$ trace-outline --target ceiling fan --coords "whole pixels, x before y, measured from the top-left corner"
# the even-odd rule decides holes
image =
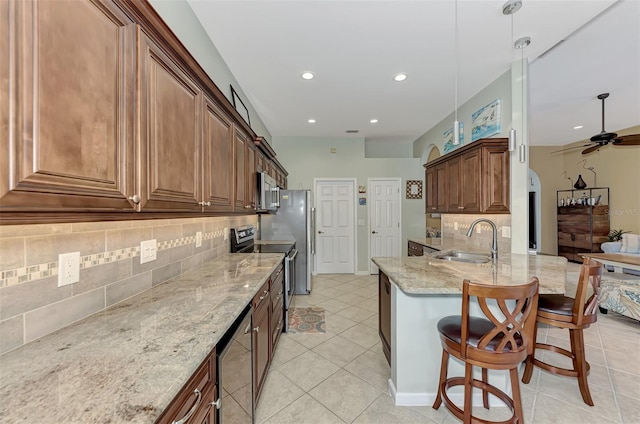
[[[582,151],[582,154],[588,154],[599,149],[604,146],[608,145],[610,143],[613,145],[640,145],[640,134],[632,134],[623,136],[619,136],[615,133],[605,131],[605,100],[609,95],[609,93],[602,93],[596,97],[602,101],[602,131],[590,138],[590,143],[583,146],[572,147],[567,149],[560,150],[552,153],[560,152],[577,148],[589,146],[588,148]]]

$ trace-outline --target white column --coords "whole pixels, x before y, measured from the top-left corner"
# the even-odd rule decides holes
[[[529,158],[528,115],[529,90],[528,79],[528,60],[525,56],[524,60],[515,60],[511,65],[512,103],[512,127],[516,130],[517,138],[516,148],[510,155],[510,195],[511,203],[510,207],[511,217],[511,253],[527,254],[529,245],[528,228],[529,211],[528,200],[529,185],[528,180]],[[522,145],[524,143],[524,164],[520,161]]]

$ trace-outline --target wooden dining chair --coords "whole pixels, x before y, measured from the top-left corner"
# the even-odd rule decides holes
[[[512,418],[501,423],[524,423],[519,385],[518,366],[533,350],[533,337],[538,297],[538,279],[534,277],[529,284],[510,286],[495,286],[473,283],[468,280],[463,281],[462,308],[462,315],[443,317],[437,324],[443,351],[437,397],[432,408],[438,409],[443,402],[450,412],[465,423],[491,423],[472,415],[472,387],[481,388],[483,397],[483,406],[489,410],[488,394],[490,393],[502,400],[513,412]],[[512,398],[500,389],[488,383],[488,369],[499,370],[509,370],[512,393]],[[465,376],[447,378],[449,355],[452,355],[465,363]],[[464,384],[464,408],[460,408],[451,401],[447,393],[449,388]],[[475,297],[485,317],[469,316],[469,306],[471,297]],[[482,380],[473,379],[473,366],[481,367],[482,371]],[[500,313],[493,311],[488,305],[496,303]]]
[[[570,369],[552,365],[535,358],[535,351],[528,355],[522,379],[523,384],[529,383],[532,375],[534,365],[554,374],[577,378],[580,391],[584,402],[590,406],[594,405],[588,385],[587,377],[591,366],[586,360],[583,330],[597,321],[597,310],[602,271],[602,265],[596,261],[585,258],[581,269],[575,297],[571,298],[561,294],[548,294],[540,295],[537,315],[536,319],[537,323],[568,329],[571,346],[571,351],[549,344],[535,342],[535,349],[542,349],[551,351],[571,358],[573,367]],[[537,325],[533,337],[537,339]],[[587,298],[590,287],[593,293]]]

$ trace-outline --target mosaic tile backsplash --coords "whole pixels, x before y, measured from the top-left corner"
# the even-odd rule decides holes
[[[104,309],[194,268],[206,261],[229,252],[229,241],[224,239],[224,229],[249,224],[257,225],[257,216],[232,217],[199,218],[64,224],[0,226],[0,354],[9,351]],[[58,288],[58,254],[80,251],[80,282]],[[140,265],[140,241],[157,239],[157,260]],[[196,248],[196,232],[202,232],[202,246]]]

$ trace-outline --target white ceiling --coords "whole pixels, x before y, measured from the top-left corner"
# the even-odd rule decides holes
[[[272,136],[301,136],[346,137],[346,130],[360,130],[357,136],[376,141],[413,142],[454,110],[455,4],[453,0],[375,1],[347,0],[187,0]],[[562,145],[587,138],[601,131],[600,101],[595,97],[602,92],[612,93],[607,102],[607,130],[614,131],[640,124],[640,0],[523,0],[523,7],[513,16],[513,39],[528,35],[533,41],[524,51],[531,63],[530,145]],[[520,58],[520,51],[512,49],[511,18],[502,14],[503,0],[458,0],[458,104],[462,104],[509,69],[512,61]],[[317,78],[307,82],[300,77],[302,71],[313,71]],[[409,78],[401,83],[393,81],[393,75],[405,71]],[[582,130],[573,130],[574,125],[585,125]],[[373,118],[380,120],[376,125],[368,122]],[[306,123],[310,118],[317,119],[315,124]]]

